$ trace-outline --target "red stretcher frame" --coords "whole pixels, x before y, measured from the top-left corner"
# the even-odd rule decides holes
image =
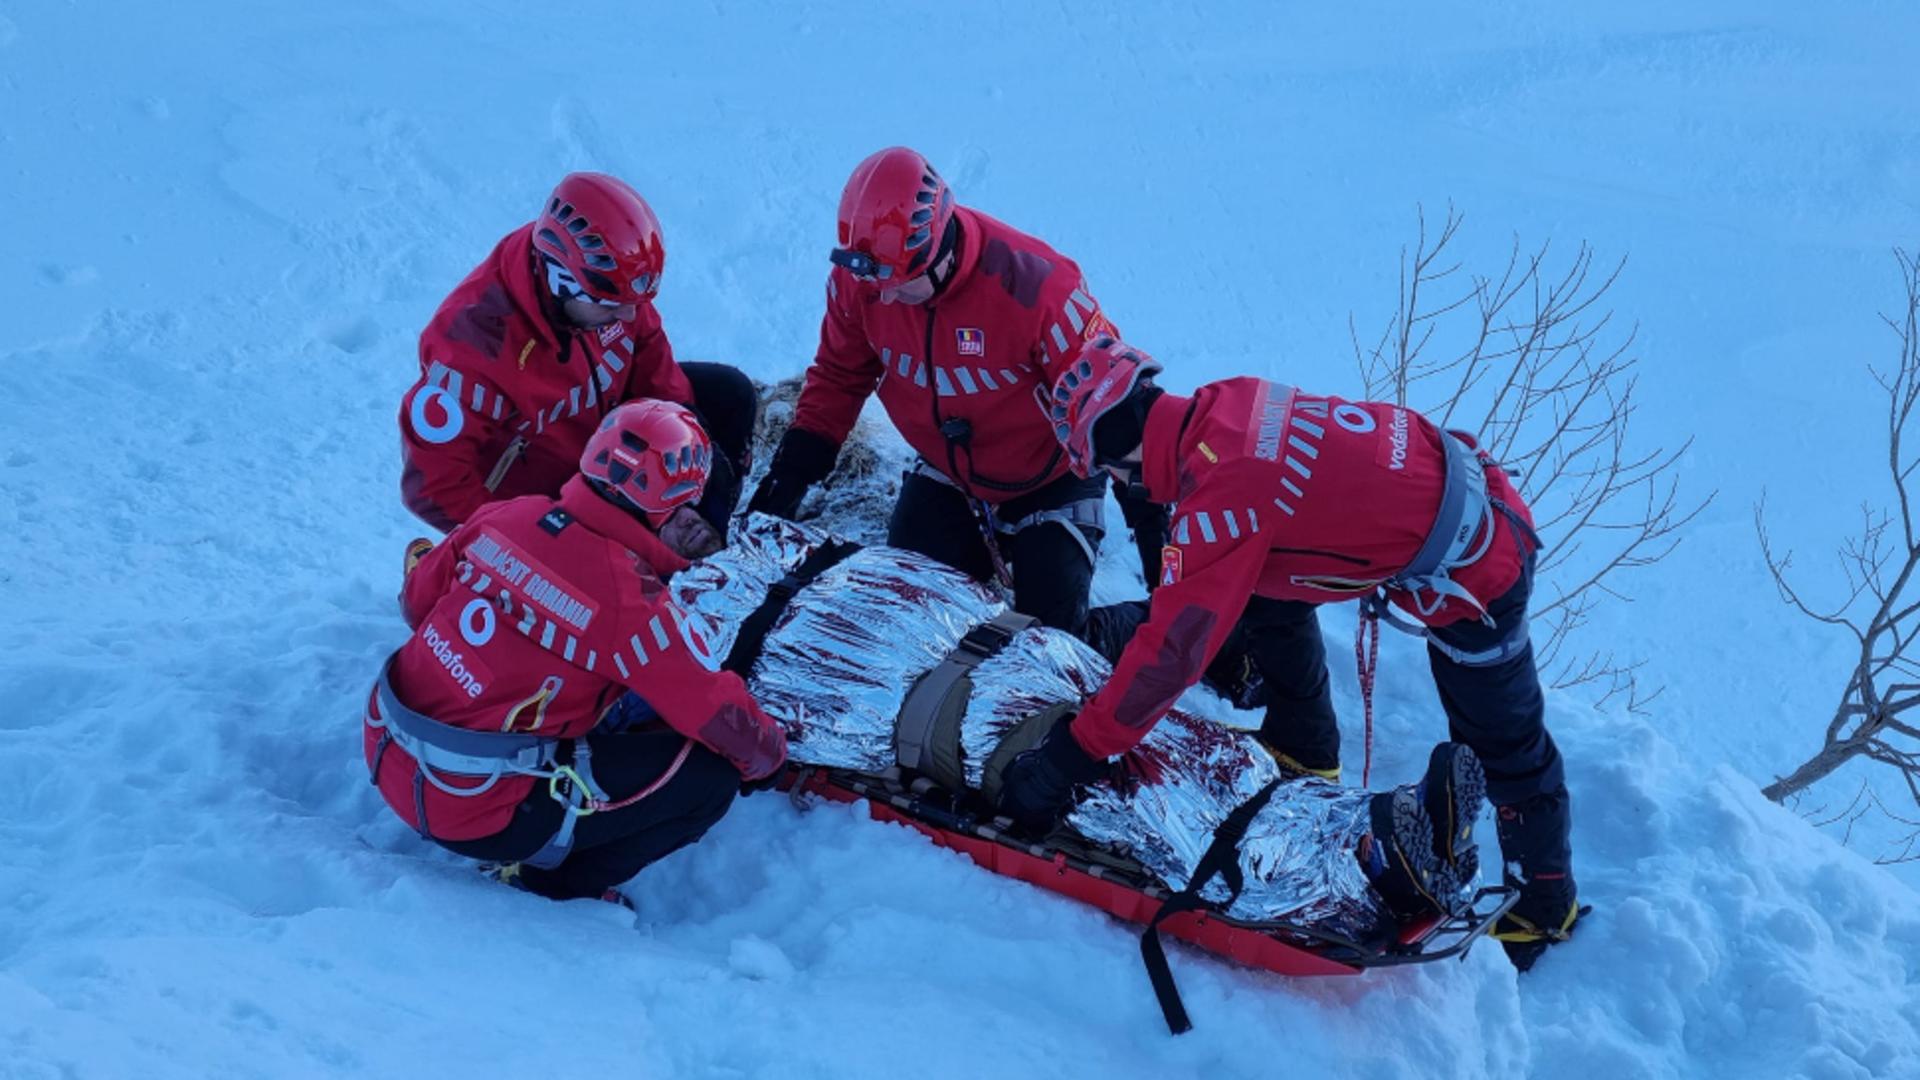
[[[1095,907],[1130,923],[1146,926],[1170,894],[1161,886],[1124,881],[1107,867],[1091,864],[941,810],[902,790],[893,778],[795,766],[780,784],[801,805],[808,794],[847,804],[865,800],[870,818],[910,826],[940,846],[962,853],[988,871],[1037,886]],[[1207,951],[1249,967],[1295,977],[1353,976],[1369,968],[1431,962],[1465,954],[1517,900],[1517,890],[1507,886],[1482,887],[1460,914],[1444,919],[1435,916],[1403,927],[1395,938],[1365,943],[1306,926],[1284,923],[1252,923],[1211,912],[1181,912],[1161,923],[1161,931]]]

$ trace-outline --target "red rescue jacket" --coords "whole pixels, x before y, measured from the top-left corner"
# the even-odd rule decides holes
[[[838,444],[846,439],[867,397],[876,391],[892,422],[919,455],[983,501],[999,503],[1042,486],[1066,472],[1066,459],[1034,394],[1082,339],[1115,331],[1087,289],[1077,265],[1039,240],[964,206],[956,210],[962,229],[960,262],[947,289],[930,304],[880,303],[878,288],[837,267],[830,273],[819,348],[796,406],[795,424]],[[967,447],[951,446],[941,432],[943,422],[963,418],[972,429]]]
[[[1364,596],[1409,566],[1434,525],[1445,485],[1445,453],[1440,429],[1415,411],[1394,405],[1299,393],[1288,413],[1285,388],[1258,378],[1238,378],[1201,386],[1190,399],[1167,393],[1150,410],[1143,435],[1143,480],[1153,501],[1175,504],[1159,585],[1152,596],[1150,615],[1125,648],[1108,683],[1082,708],[1071,729],[1085,750],[1104,759],[1134,746],[1210,663],[1253,595],[1325,603]],[[1531,546],[1502,514],[1494,513],[1492,542],[1478,559],[1452,572],[1451,577],[1484,605],[1516,583]],[[1450,597],[1422,617],[1404,591],[1388,591],[1397,605],[1434,627],[1481,615],[1471,604]],[[1530,523],[1529,513],[1502,469],[1486,469],[1487,492]]]
[[[429,525],[446,532],[467,519],[484,503],[530,494],[553,496],[578,469],[580,455],[605,412],[628,399],[650,397],[692,404],[691,387],[676,363],[656,309],[641,304],[635,321],[593,329],[558,329],[542,310],[543,287],[534,270],[530,224],[507,235],[443,302],[419,339],[420,379],[403,398],[399,412],[403,457],[402,497],[407,507]]]
[[[526,497],[485,506],[426,555],[407,578],[402,596],[403,613],[415,632],[396,654],[389,678],[400,703],[435,720],[473,730],[578,737],[589,731],[624,691],[633,690],[669,725],[727,758],[750,780],[770,775],[786,760],[786,738],[778,724],[762,712],[739,677],[717,669],[719,660],[667,596],[664,580],[687,564],[646,529],[575,478],[564,485],[558,499]],[[511,775],[480,796],[455,796],[424,785],[429,831],[439,839],[466,841],[500,832],[536,780]],[[413,757],[390,743],[379,760],[376,783],[394,811],[416,828]],[[379,742],[379,730],[367,724],[363,744],[371,768]],[[453,786],[472,785],[443,774]],[[512,601],[502,614],[500,596]]]

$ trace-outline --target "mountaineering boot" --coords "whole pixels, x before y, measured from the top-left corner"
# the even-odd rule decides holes
[[[403,578],[412,572],[417,565],[432,549],[434,545],[432,541],[423,537],[416,537],[407,543],[403,557]]]
[[[1548,948],[1569,938],[1579,920],[1592,910],[1579,904],[1570,864],[1566,794],[1564,790],[1539,794],[1514,804],[1500,806],[1497,811],[1498,834],[1505,862],[1505,881],[1521,891],[1517,904],[1496,922],[1490,935],[1501,942],[1509,959],[1520,972],[1528,971]]]
[[[1591,912],[1591,906],[1578,904],[1571,878],[1522,883],[1510,878],[1508,883],[1521,886],[1521,897],[1515,906],[1495,923],[1490,935],[1500,942],[1510,961],[1519,972],[1528,972],[1549,947],[1569,939],[1579,920]]]
[[[480,874],[492,881],[522,891],[531,891],[521,878],[522,862],[482,862],[477,868]]]
[[[523,866],[522,862],[488,862],[479,864],[478,871],[486,878],[509,887],[536,895],[542,895],[531,887],[522,875]],[[637,910],[632,900],[615,888],[609,887],[596,898],[600,901],[618,905],[630,911]]]
[[[1393,915],[1403,922],[1429,915],[1450,915],[1461,905],[1460,886],[1451,867],[1436,856],[1434,827],[1417,785],[1407,784],[1372,796],[1369,809],[1371,832],[1362,839],[1356,854],[1367,877]]]
[[[1288,781],[1311,777],[1338,784],[1341,778],[1341,767],[1337,762],[1328,768],[1313,768],[1302,763],[1291,755],[1261,740],[1261,745],[1273,759],[1279,769],[1282,779]]]
[[[1419,785],[1422,801],[1433,824],[1435,857],[1451,868],[1457,881],[1466,886],[1477,878],[1479,866],[1477,845],[1473,841],[1473,829],[1485,801],[1486,783],[1484,771],[1476,755],[1464,744],[1448,742],[1437,745],[1431,753],[1426,773]]]
[[[603,902],[613,904],[624,908],[630,912],[637,912],[636,906],[632,900],[616,888],[608,887],[598,899]]]

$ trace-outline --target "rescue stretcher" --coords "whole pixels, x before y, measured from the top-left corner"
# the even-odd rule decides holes
[[[1332,976],[1463,955],[1518,898],[1506,885],[1462,889],[1445,904],[1452,912],[1408,921],[1389,918],[1351,853],[1366,824],[1367,792],[1310,779],[1285,783],[1252,738],[1176,705],[1133,752],[1145,769],[1132,783],[1104,782],[1084,787],[1063,823],[1042,840],[1025,834],[993,811],[1000,769],[1107,676],[1106,662],[1069,635],[1039,627],[963,576],[906,551],[848,545],[804,526],[755,517],[741,522],[730,547],[675,577],[676,603],[724,667],[748,676],[757,700],[786,727],[794,761],[782,784],[799,805],[816,798],[861,805],[874,820],[902,823],[996,874],[1034,884],[1142,926],[1141,952],[1171,1030],[1190,1027],[1160,941],[1159,931],[1246,966],[1290,976]]]
[[[924,778],[909,781],[896,770],[880,775],[793,765],[780,786],[803,811],[814,798],[863,806],[873,821],[902,824],[921,833],[936,845],[963,854],[984,870],[1057,893],[1142,927],[1151,927],[1163,907],[1178,894],[1137,863],[1060,829],[1041,843],[1022,838],[1005,818],[985,820]],[[1352,976],[1369,969],[1432,962],[1465,955],[1518,900],[1517,889],[1503,885],[1481,886],[1459,912],[1449,917],[1435,915],[1371,935],[1351,935],[1287,920],[1248,920],[1231,916],[1209,904],[1168,915],[1156,930],[1235,963],[1289,977]],[[1153,968],[1151,937],[1155,928],[1142,933],[1143,958]],[[1163,997],[1162,1004],[1175,1033],[1186,1029]]]

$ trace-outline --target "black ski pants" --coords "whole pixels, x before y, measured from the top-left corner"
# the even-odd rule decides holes
[[[629,807],[585,815],[577,820],[572,850],[556,869],[523,866],[519,880],[531,891],[555,899],[598,898],[608,889],[628,880],[646,866],[699,839],[731,806],[742,782],[739,772],[725,759],[696,743],[676,774],[662,788]],[[658,726],[642,730],[587,735],[593,777],[612,802],[633,795],[662,777],[688,740],[677,732]],[[525,860],[539,851],[558,831],[565,811],[541,781],[518,806],[508,826],[492,836],[470,841],[439,841],[445,848],[472,859],[501,862]]]
[[[752,380],[736,368],[718,363],[688,362],[680,365],[692,388],[695,409],[717,452],[706,489],[696,508],[725,541],[729,520],[737,507],[742,483],[752,468],[752,437],[757,424],[759,400]]]
[[[1505,859],[1519,863],[1527,877],[1563,875],[1570,869],[1570,811],[1561,756],[1544,722],[1544,699],[1530,642],[1502,657],[1489,657],[1526,622],[1534,565],[1529,559],[1515,585],[1488,606],[1493,625],[1472,618],[1429,630],[1428,662],[1449,724],[1449,737],[1472,748],[1486,770],[1489,798],[1499,809],[1499,837]],[[1242,620],[1248,649],[1268,691],[1268,708],[1260,735],[1271,746],[1311,768],[1330,768],[1339,763],[1340,736],[1328,688],[1325,648],[1312,604],[1254,598]]]
[[[1045,625],[1077,633],[1086,619],[1093,566],[1085,550],[1064,523],[1045,520],[997,536],[998,547],[1012,574],[1014,610],[1033,616]],[[905,475],[889,525],[887,545],[916,551],[983,581],[993,577],[994,568],[979,518],[969,500],[957,488],[923,472],[910,470]],[[1063,508],[1084,500],[1104,501],[1104,477],[1083,480],[1068,474],[1026,494],[999,504],[994,511],[1002,526],[1012,526],[1028,515]],[[1089,544],[1096,549],[1105,531],[1102,522],[1078,526]]]

